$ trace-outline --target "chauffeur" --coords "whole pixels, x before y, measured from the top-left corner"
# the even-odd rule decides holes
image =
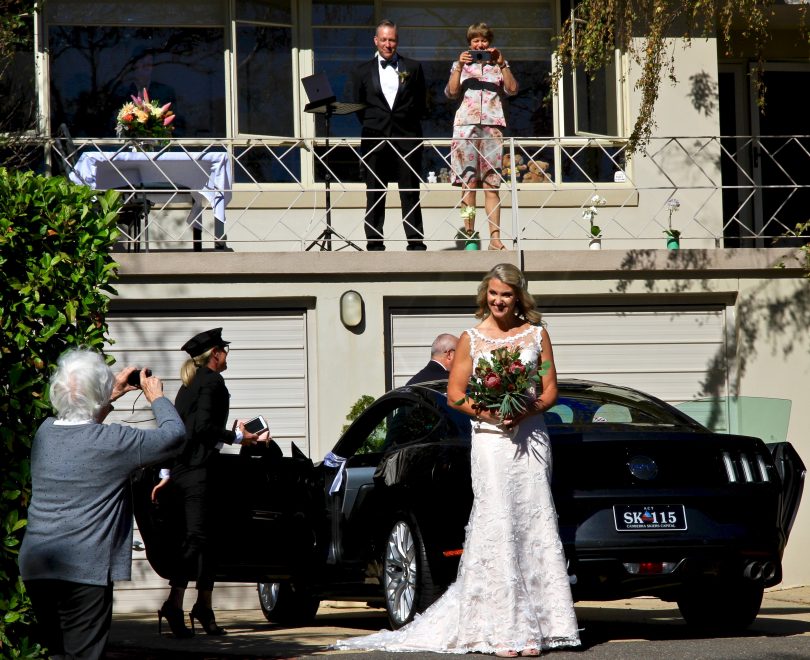
[[[190,357],[181,368],[182,385],[175,400],[175,405],[185,425],[186,441],[170,472],[170,481],[181,504],[185,521],[185,538],[170,581],[171,592],[158,613],[159,623],[165,618],[176,637],[192,636],[195,619],[209,635],[221,635],[227,632],[216,624],[211,602],[215,568],[212,562],[210,543],[215,522],[210,515],[212,494],[208,486],[212,459],[224,444],[253,443],[267,435],[259,436],[246,430],[242,421],[236,422],[234,431],[226,428],[230,396],[221,373],[227,369],[228,347],[230,343],[222,338],[222,327],[197,334],[181,347]],[[184,625],[183,600],[188,581],[196,576],[197,599],[190,613],[191,631]],[[168,471],[161,470],[163,479],[153,492],[153,502],[169,476]]]

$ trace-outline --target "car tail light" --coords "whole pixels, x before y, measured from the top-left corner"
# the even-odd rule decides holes
[[[653,575],[668,574],[673,572],[677,566],[677,562],[630,562],[628,563],[623,563],[625,570],[632,575]]]
[[[729,483],[745,482],[746,483],[761,483],[770,482],[769,467],[762,455],[757,453],[751,453],[723,451],[721,455],[724,468]]]

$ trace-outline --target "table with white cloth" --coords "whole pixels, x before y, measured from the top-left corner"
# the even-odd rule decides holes
[[[86,185],[94,189],[119,189],[137,191],[141,188],[150,193],[150,184],[161,186],[160,194],[172,196],[185,193],[191,193],[193,204],[187,220],[199,228],[204,203],[210,205],[215,219],[224,225],[226,206],[232,197],[232,186],[229,155],[223,152],[165,151],[152,152],[119,150],[114,152],[98,151],[82,153],[69,177],[74,183]]]

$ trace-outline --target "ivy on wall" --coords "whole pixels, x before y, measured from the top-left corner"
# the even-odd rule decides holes
[[[664,77],[676,81],[676,53],[671,47],[671,37],[680,37],[688,48],[692,39],[716,36],[725,55],[738,56],[736,35],[751,42],[756,65],[752,73],[761,108],[765,103],[765,87],[763,78],[765,46],[771,37],[770,22],[777,0],[576,0],[576,11],[563,23],[556,52],[560,66],[554,71],[555,84],[572,67],[581,67],[587,75],[592,76],[614,61],[616,48],[625,53],[639,70],[635,86],[641,97],[638,113],[629,139],[628,152],[632,152],[646,144],[655,126],[654,109]],[[807,7],[803,4],[795,8],[799,19],[799,35],[807,46],[808,36],[805,23]]]

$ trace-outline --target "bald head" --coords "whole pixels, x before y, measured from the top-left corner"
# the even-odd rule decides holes
[[[444,333],[437,336],[431,347],[431,359],[440,363],[449,371],[453,361],[458,340],[456,336],[448,333]]]

